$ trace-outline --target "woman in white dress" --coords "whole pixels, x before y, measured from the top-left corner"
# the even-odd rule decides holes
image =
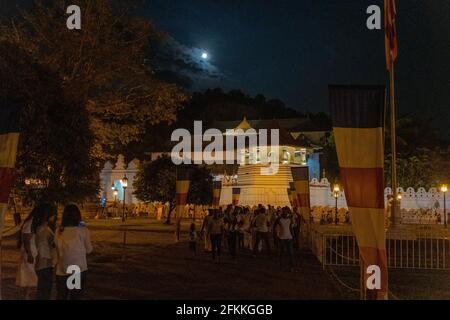
[[[81,214],[79,209],[74,203],[66,206],[64,210],[60,228],[55,232],[55,242],[58,260],[56,268],[57,296],[57,300],[76,300],[80,299],[85,288],[87,272],[88,268],[86,255],[92,252],[92,247],[89,230],[85,226],[81,218]],[[80,272],[78,275],[80,279],[80,287],[69,288],[67,281],[72,271],[73,266]]]
[[[35,270],[36,258],[38,256],[38,252],[36,244],[36,232],[41,223],[47,217],[47,205],[42,203],[34,208],[25,220],[21,228],[21,233],[19,243],[21,252],[18,269],[16,277],[16,286],[25,290],[25,299],[30,299],[31,292],[38,286],[38,277]]]

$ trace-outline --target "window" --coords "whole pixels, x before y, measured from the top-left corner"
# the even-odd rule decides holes
[[[295,151],[294,156],[294,162],[297,164],[306,165],[307,163],[307,154],[305,149],[301,149],[303,150]]]
[[[282,153],[282,163],[284,164],[288,164],[290,161],[290,154],[287,150],[283,150]]]

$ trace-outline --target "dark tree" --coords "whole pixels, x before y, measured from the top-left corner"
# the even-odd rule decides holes
[[[168,156],[163,156],[154,161],[147,161],[142,164],[134,181],[135,195],[139,200],[147,202],[153,201],[170,202],[170,209],[166,223],[170,223],[171,213],[176,204],[175,200],[176,196],[176,167]],[[188,196],[187,203],[204,204],[211,203],[212,195],[212,176],[205,166],[192,166],[191,181]]]
[[[77,98],[86,110],[89,117],[89,124],[95,138],[95,147],[91,150],[100,160],[117,153],[117,149],[135,141],[139,141],[147,123],[172,122],[176,120],[176,112],[182,105],[187,97],[174,85],[155,79],[151,66],[146,63],[146,54],[149,50],[150,40],[162,37],[162,33],[150,21],[130,15],[132,0],[78,0],[71,3],[82,7],[82,30],[68,30],[66,26],[66,15],[67,1],[63,0],[46,1],[35,0],[32,9],[23,11],[6,23],[0,24],[0,39],[13,44],[28,53],[30,59],[44,66],[55,74],[68,95]]]
[[[82,104],[75,99],[69,99],[65,92],[65,88],[60,86],[61,82],[57,75],[48,69],[32,61],[28,54],[14,45],[0,41],[0,98],[21,109],[20,126],[20,138],[17,161],[16,192],[27,202],[33,202],[42,199],[63,203],[69,201],[79,201],[95,197],[98,190],[98,168],[94,167],[90,152],[94,142],[93,136],[89,126],[88,116]]]

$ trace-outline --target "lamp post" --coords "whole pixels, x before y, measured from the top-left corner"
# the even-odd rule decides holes
[[[337,225],[338,221],[338,199],[340,191],[340,188],[338,184],[335,184],[333,190],[333,195],[335,199],[335,225]]]
[[[117,200],[118,191],[115,187],[113,191],[114,199],[114,203],[116,206]]]
[[[128,186],[128,180],[126,176],[126,174],[122,179],[123,195],[123,205],[122,222],[126,221],[125,220],[125,216],[126,204],[126,190]]]
[[[443,200],[444,218],[444,226],[447,227],[447,221],[446,204],[446,193],[448,190],[447,185],[445,184],[443,184],[440,189],[440,190],[443,194]]]

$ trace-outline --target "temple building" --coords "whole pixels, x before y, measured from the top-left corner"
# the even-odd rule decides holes
[[[296,119],[249,120],[245,118],[238,121],[217,121],[210,126],[221,132],[225,141],[230,132],[238,138],[240,132],[244,133],[245,147],[236,147],[232,150],[234,159],[239,159],[239,164],[231,165],[212,165],[211,167],[215,180],[222,180],[222,187],[220,205],[232,204],[232,187],[241,187],[241,193],[239,203],[243,205],[272,204],[276,206],[290,205],[286,190],[292,180],[291,167],[296,166],[308,166],[310,179],[321,180],[320,156],[323,144],[329,133],[328,128],[321,129],[313,127],[309,120],[304,118]],[[101,175],[102,195],[106,201],[123,200],[123,190],[120,186],[120,179],[126,175],[129,182],[126,198],[126,203],[137,203],[137,199],[133,195],[133,179],[136,173],[139,163],[136,159],[126,165],[122,156],[120,155],[116,164],[106,163]],[[264,163],[261,158],[260,149],[264,150],[270,158],[274,152],[279,157],[277,173],[263,175],[261,169],[270,167],[270,164]],[[183,152],[182,157],[195,159],[204,149],[212,140],[205,131],[201,137],[192,135],[191,147],[196,139],[202,139],[202,151],[196,152]],[[255,133],[263,129],[268,130],[266,149],[259,142],[255,145],[249,143],[251,132]],[[146,153],[149,159],[154,160],[163,155],[171,156],[171,150],[160,150],[162,151]],[[277,128],[279,134],[277,143],[272,144],[270,131]],[[215,158],[225,160],[229,150],[224,150],[222,154],[215,152]],[[116,197],[113,192],[114,189],[119,190]]]
[[[233,187],[239,187],[241,191],[239,203],[243,205],[272,204],[276,206],[282,206],[289,205],[289,200],[286,191],[292,178],[291,173],[291,167],[296,166],[308,166],[310,178],[320,179],[320,163],[319,158],[321,147],[313,142],[302,132],[297,132],[293,134],[283,127],[280,120],[265,120],[249,121],[245,118],[235,126],[233,132],[236,132],[238,128],[244,132],[250,129],[257,131],[264,129],[268,131],[276,129],[279,133],[279,140],[276,146],[279,159],[278,172],[271,174],[262,174],[262,169],[270,166],[267,164],[262,164],[259,153],[260,145],[251,149],[246,146],[244,149],[236,150],[241,159],[238,170],[230,176],[225,174],[216,178],[221,179],[223,184],[220,204],[231,204],[232,190]],[[267,151],[270,157],[274,147],[270,140],[270,134],[268,134]],[[229,127],[232,123],[216,123],[216,127]]]

